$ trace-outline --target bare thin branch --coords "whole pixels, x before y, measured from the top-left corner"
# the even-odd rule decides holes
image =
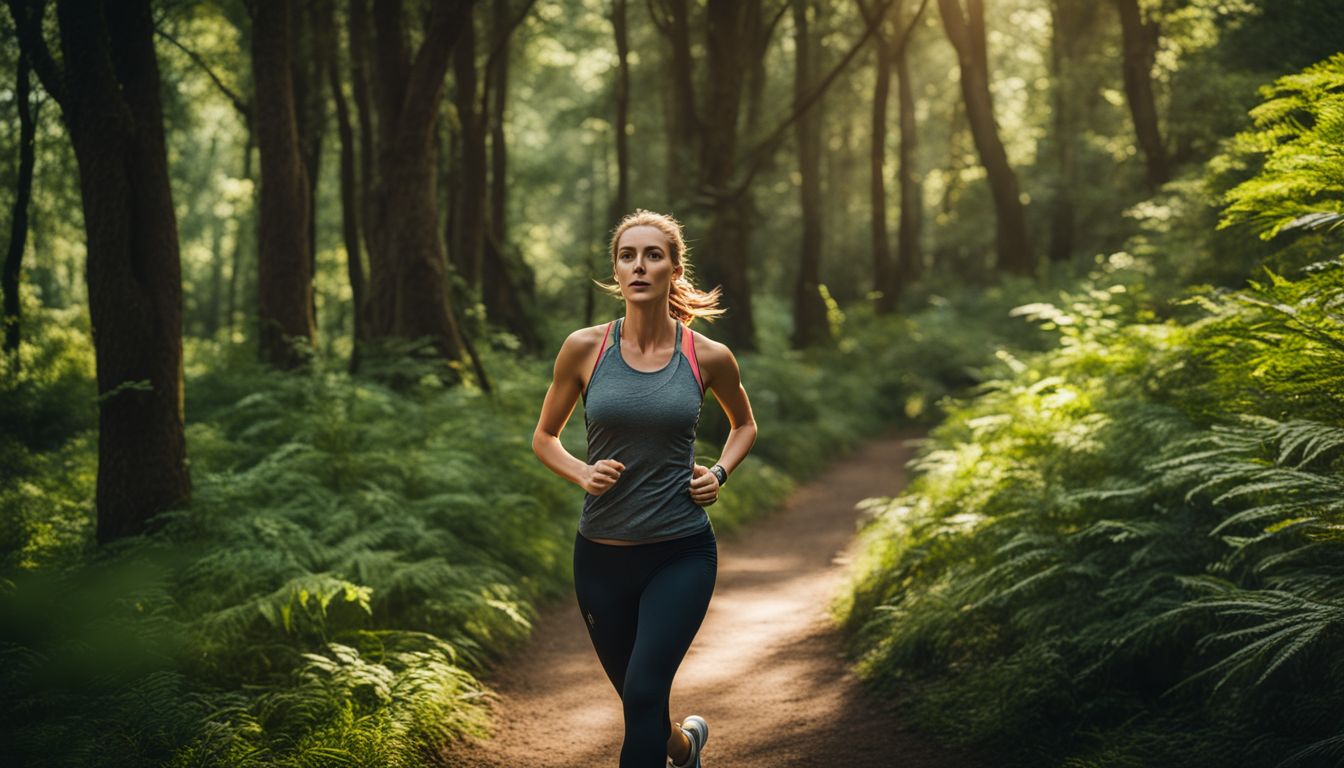
[[[183,52],[194,63],[205,72],[218,88],[232,103],[244,120],[250,122],[251,116],[251,106],[220,79],[203,58],[197,53],[188,48],[172,35],[161,28],[156,28],[156,33]]]

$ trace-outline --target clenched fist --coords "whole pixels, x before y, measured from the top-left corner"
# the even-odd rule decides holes
[[[625,468],[625,464],[613,459],[601,459],[586,467],[581,485],[588,493],[595,496],[600,495],[610,489],[616,482]]]
[[[690,494],[694,502],[700,506],[709,506],[716,502],[719,488],[719,484],[717,476],[707,468],[698,464],[693,467],[693,474],[690,483]]]

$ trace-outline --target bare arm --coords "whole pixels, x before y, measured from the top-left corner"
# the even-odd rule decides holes
[[[756,441],[757,429],[748,396],[741,382],[738,364],[730,348],[699,335],[696,339],[698,355],[707,388],[712,391],[728,417],[731,428],[717,462],[730,474],[745,458]],[[717,496],[718,486],[717,478],[703,467],[697,466],[693,473],[690,492],[697,503],[713,503]]]
[[[615,483],[624,467],[619,461],[603,459],[591,466],[569,453],[560,442],[559,436],[571,416],[581,394],[584,383],[585,364],[591,365],[597,343],[593,339],[591,329],[583,329],[573,333],[566,339],[557,355],[552,382],[545,396],[538,423],[534,431],[532,446],[534,452],[547,467],[560,476],[582,487],[596,496],[608,489]]]

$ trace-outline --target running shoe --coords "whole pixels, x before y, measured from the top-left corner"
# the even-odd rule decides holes
[[[669,764],[675,768],[702,768],[700,756],[709,734],[709,729],[707,723],[703,717],[696,715],[690,715],[681,724],[681,730],[687,734],[690,742],[690,750],[686,762],[681,764],[675,763],[669,757]]]

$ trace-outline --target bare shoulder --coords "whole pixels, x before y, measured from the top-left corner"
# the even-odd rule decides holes
[[[700,367],[706,374],[706,385],[711,386],[715,381],[724,382],[735,382],[739,375],[736,359],[729,347],[698,332],[694,332],[695,354]]]
[[[570,333],[565,340],[562,346],[562,351],[567,350],[574,352],[595,352],[607,331],[607,322],[602,324],[580,328]]]
[[[588,374],[592,367],[604,338],[608,331],[608,323],[576,329],[566,337],[556,358],[555,371],[556,378],[572,378],[585,387]]]

